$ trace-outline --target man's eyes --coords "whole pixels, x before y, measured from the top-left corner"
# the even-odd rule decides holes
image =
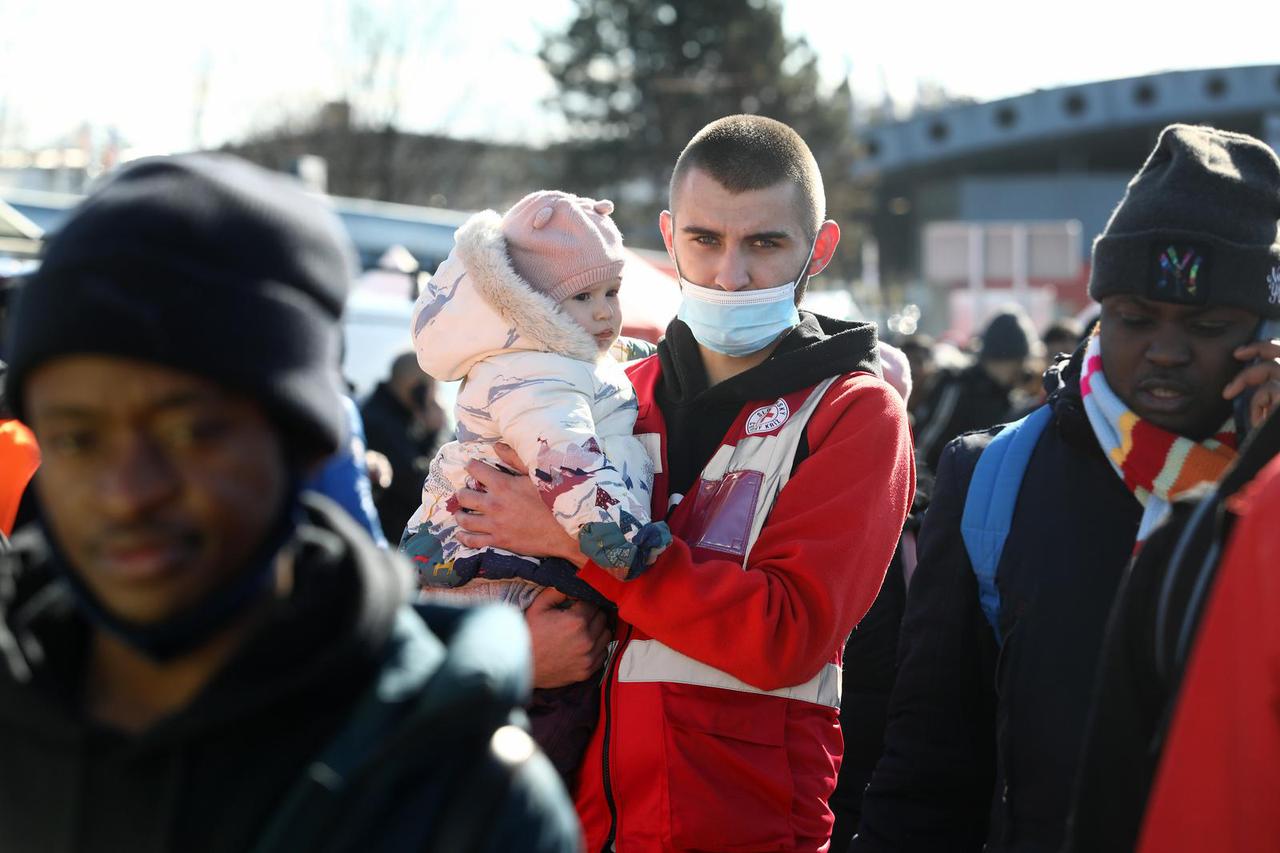
[[[1229,329],[1231,324],[1223,321],[1205,320],[1191,320],[1186,327],[1193,333],[1203,336],[1215,336],[1223,333]],[[1149,326],[1154,322],[1151,317],[1136,313],[1119,313],[1118,318],[1124,326],[1132,328],[1141,328]]]
[[[211,416],[180,421],[162,426],[158,433],[165,442],[176,447],[194,447],[218,441],[231,431],[231,423],[223,418]]]
[[[775,249],[783,246],[778,240],[771,238],[758,238],[749,243],[750,247],[756,249]],[[716,247],[720,245],[719,238],[706,235],[701,235],[693,238],[693,242],[698,245],[705,247]]]
[[[63,456],[74,456],[87,455],[98,445],[98,436],[94,430],[86,429],[68,429],[54,430],[41,438],[41,446],[50,452]]]
[[[155,445],[180,450],[199,449],[220,442],[232,432],[233,426],[229,419],[217,416],[161,422],[150,429],[150,436]],[[102,430],[88,427],[66,427],[51,429],[40,436],[41,444],[49,453],[68,458],[87,458],[103,449],[109,439]]]

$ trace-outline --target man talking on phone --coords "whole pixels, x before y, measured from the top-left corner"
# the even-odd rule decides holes
[[[902,625],[899,674],[891,702],[885,750],[865,797],[856,851],[1059,851],[1062,847],[1108,614],[1125,568],[1178,497],[1219,479],[1235,459],[1240,438],[1233,400],[1253,388],[1247,422],[1256,423],[1280,400],[1278,347],[1257,338],[1264,320],[1280,317],[1280,235],[1280,159],[1258,139],[1208,128],[1176,125],[1166,128],[1094,246],[1090,294],[1102,304],[1101,322],[1076,352],[1046,373],[1047,404],[1017,424],[959,437],[943,451],[931,506],[919,539],[919,559]]]

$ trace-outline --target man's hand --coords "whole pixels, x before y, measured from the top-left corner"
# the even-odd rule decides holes
[[[459,506],[472,512],[454,514],[460,528],[455,537],[464,545],[471,548],[495,547],[531,557],[560,557],[580,567],[587,561],[575,540],[560,525],[543,502],[518,455],[507,445],[500,443],[494,446],[502,463],[518,473],[508,474],[479,461],[470,462],[465,470],[482,488],[459,490],[456,494]]]
[[[570,599],[554,589],[546,588],[524,613],[531,637],[533,664],[533,686],[537,688],[559,687],[585,680],[598,670],[603,663],[611,637],[604,612],[589,603]]]
[[[1257,342],[1237,348],[1234,354],[1238,360],[1249,362],[1260,360],[1258,364],[1251,364],[1243,369],[1223,390],[1223,398],[1231,400],[1251,388],[1255,389],[1250,404],[1250,425],[1256,427],[1263,422],[1272,411],[1280,405],[1280,341],[1273,340]]]

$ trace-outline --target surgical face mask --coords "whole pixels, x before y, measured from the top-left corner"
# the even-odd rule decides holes
[[[688,325],[698,343],[711,350],[728,356],[741,357],[757,352],[799,323],[799,316],[795,301],[795,291],[804,279],[816,246],[816,237],[799,275],[794,281],[767,289],[726,291],[714,286],[706,287],[695,284],[684,278],[677,258],[676,265],[682,292],[682,301],[677,317]]]

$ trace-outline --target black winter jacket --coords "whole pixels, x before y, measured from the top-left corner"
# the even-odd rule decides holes
[[[1280,417],[1274,414],[1252,434],[1216,489],[1207,489],[1177,501],[1169,518],[1151,534],[1118,592],[1100,662],[1092,714],[1076,789],[1065,853],[1123,853],[1134,849],[1195,634],[1235,517],[1227,507],[1228,499],[1251,481],[1263,467],[1280,453]]]
[[[979,605],[977,585],[959,530],[966,494],[979,455],[998,430],[966,435],[952,442],[944,452],[920,539],[919,564],[910,586],[899,645],[899,671],[891,702],[885,748],[864,799],[862,822],[852,850],[942,853],[981,850],[1055,853],[1060,847],[1107,616],[1137,533],[1142,508],[1106,461],[1085,416],[1077,384],[1082,350],[1046,374],[1053,416],[1028,464],[997,575],[1003,645],[1000,649]]]
[[[877,597],[846,643],[843,659],[840,716],[844,750],[835,789],[828,801],[835,817],[830,850],[842,853],[846,850],[860,820],[863,793],[883,752],[890,696],[897,670],[898,642],[907,589],[907,579],[904,562],[904,542],[900,539]],[[918,536],[920,518],[927,503],[926,492],[918,480],[915,502],[904,526],[904,536]]]
[[[940,458],[946,445],[957,436],[976,430],[984,430],[1008,420],[1013,403],[1010,389],[1002,387],[989,375],[981,364],[974,364],[958,372],[945,374],[936,382],[928,398],[916,413],[915,428],[917,461],[931,472],[937,472]]]
[[[389,488],[374,490],[374,500],[384,534],[393,549],[398,545],[410,516],[418,509],[421,499],[423,480],[438,446],[437,435],[420,436],[413,412],[399,400],[385,383],[380,383],[361,407],[367,447],[386,456],[392,468],[393,476]]]
[[[0,850],[51,853],[66,851],[365,851],[422,850],[450,809],[485,808],[487,850],[571,851],[578,846],[576,820],[551,766],[539,755],[519,766],[492,800],[457,798],[449,792],[465,781],[463,764],[479,765],[494,727],[473,738],[471,720],[488,715],[501,725],[527,693],[528,659],[518,615],[487,607],[480,626],[466,627],[473,618],[433,621],[454,634],[448,646],[405,601],[408,567],[374,546],[335,503],[307,495],[307,520],[295,533],[292,591],[272,602],[263,622],[224,668],[188,706],[136,736],[96,724],[81,712],[89,629],[49,565],[47,549],[35,531],[25,531],[0,566]],[[454,745],[476,740],[466,763]]]

